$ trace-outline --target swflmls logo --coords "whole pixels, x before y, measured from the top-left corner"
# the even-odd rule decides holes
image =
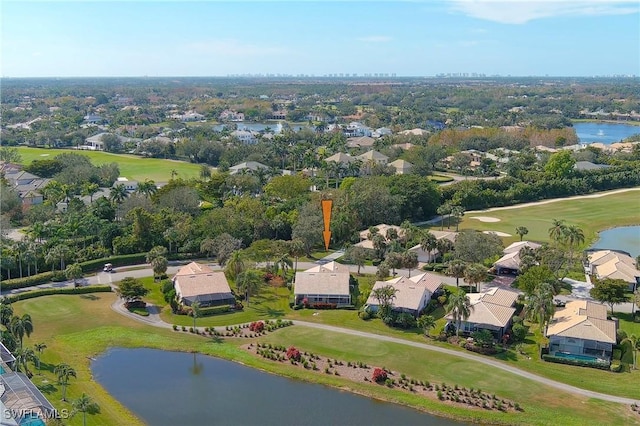
[[[70,418],[70,413],[68,409],[63,409],[58,411],[52,412],[45,412],[37,411],[33,409],[24,409],[20,410],[4,409],[2,415],[4,419],[21,419],[38,418],[46,420],[58,418],[59,419],[66,419]]]

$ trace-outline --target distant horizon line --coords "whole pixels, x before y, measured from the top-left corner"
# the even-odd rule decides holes
[[[146,75],[90,76],[0,76],[0,79],[92,79],[128,78],[151,79],[182,78],[209,78],[232,79],[252,78],[269,79],[383,79],[422,78],[457,79],[464,78],[565,78],[639,78],[640,75],[634,74],[613,74],[591,75],[549,75],[551,74],[539,75],[533,74],[529,75],[491,74],[491,75],[480,73],[440,73],[433,75],[388,75],[391,73],[386,73],[387,75],[290,75],[263,75],[259,74],[253,75],[248,74],[214,75],[166,75],[152,76]]]

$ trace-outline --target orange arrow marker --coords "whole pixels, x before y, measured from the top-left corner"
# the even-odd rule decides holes
[[[321,201],[323,220],[324,225],[323,236],[324,241],[325,245],[325,250],[328,251],[331,236],[330,225],[332,205],[332,199],[323,199]]]

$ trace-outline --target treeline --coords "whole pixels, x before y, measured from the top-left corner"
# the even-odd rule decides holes
[[[467,180],[442,188],[442,202],[450,201],[454,204],[462,205],[466,210],[476,210],[518,204],[546,199],[580,195],[620,188],[632,187],[640,185],[640,161],[633,161],[625,164],[592,171],[575,171],[570,177],[552,177],[544,172],[532,171],[523,172],[519,178],[509,177],[493,180]]]

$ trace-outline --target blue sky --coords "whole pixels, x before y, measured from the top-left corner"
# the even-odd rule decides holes
[[[222,76],[233,74],[305,74],[318,76],[341,73],[394,73],[399,76],[430,76],[442,73],[477,73],[521,76],[534,75],[569,76],[618,75],[640,75],[640,3],[636,0],[549,1],[444,0],[430,1],[254,1],[124,1],[118,2],[96,1],[39,2],[3,0],[0,4],[1,24],[1,75],[5,77],[84,76]]]

